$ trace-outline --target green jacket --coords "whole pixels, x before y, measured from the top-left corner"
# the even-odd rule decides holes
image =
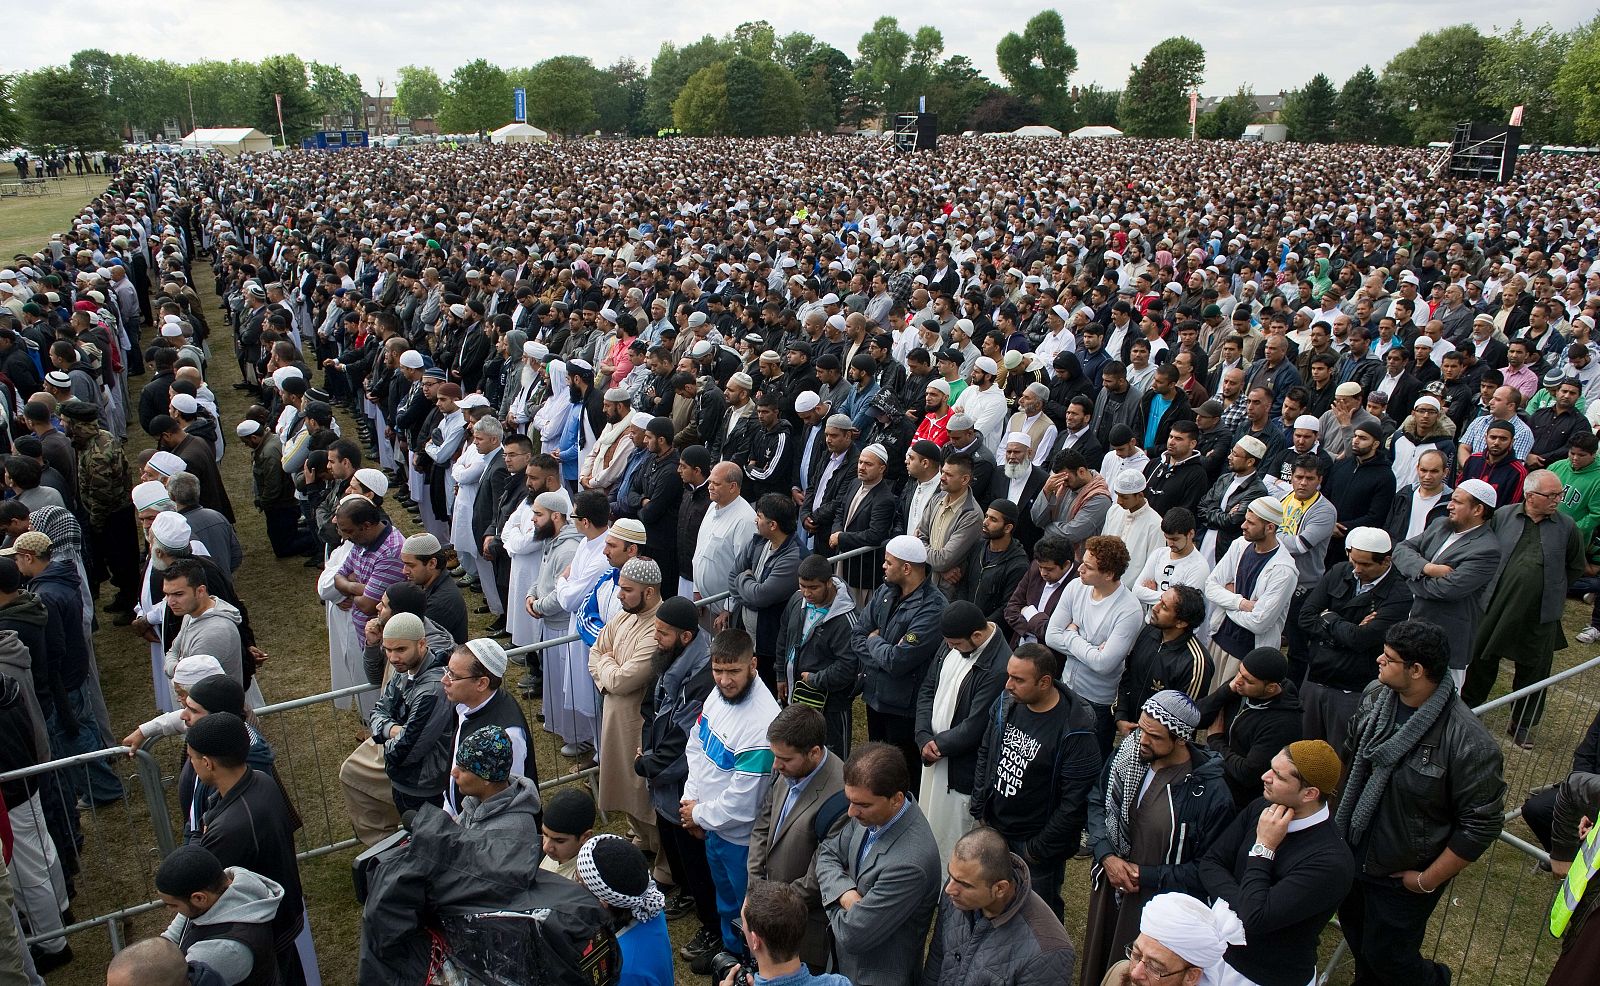
[[[281,460],[282,447],[277,435],[269,432],[262,444],[252,455],[252,470],[255,489],[255,505],[261,510],[295,505],[294,485],[290,477],[284,471]]]
[[[123,451],[122,443],[106,430],[99,430],[84,448],[78,448],[79,497],[87,514],[91,531],[101,531],[112,513],[127,504],[132,485],[130,479],[130,467]]]

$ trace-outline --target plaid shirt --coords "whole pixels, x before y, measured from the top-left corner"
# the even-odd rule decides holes
[[[369,546],[355,545],[338,574],[348,579],[365,584],[364,597],[376,601],[380,599],[389,586],[403,580],[403,574],[400,553],[404,538],[398,528],[388,525],[380,536]],[[364,629],[370,617],[357,607],[351,606],[351,619],[359,639],[364,640]]]

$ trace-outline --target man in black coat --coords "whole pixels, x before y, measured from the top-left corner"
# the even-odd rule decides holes
[[[481,549],[490,528],[494,524],[499,505],[504,497],[507,485],[513,483],[501,442],[501,432],[486,434],[475,432],[474,439],[484,457],[484,468],[475,491],[470,523],[474,547]],[[477,574],[482,585],[496,584],[494,560],[483,556],[480,549],[473,552],[477,562]],[[504,596],[497,594],[489,598],[504,602]],[[497,616],[503,616],[503,606]],[[483,451],[485,445],[489,446],[487,451]]]
[[[1275,647],[1260,647],[1246,654],[1233,680],[1199,702],[1203,725],[1208,726],[1207,747],[1222,758],[1224,775],[1236,806],[1241,809],[1259,797],[1262,787],[1261,777],[1278,751],[1301,737],[1301,707],[1297,689],[1289,674],[1288,659]]]
[[[673,447],[673,428],[669,417],[654,417],[647,427],[641,442],[651,457],[640,466],[628,493],[628,501],[622,505],[622,515],[635,517],[643,523],[647,532],[644,555],[658,562],[663,577],[662,585],[676,589],[678,574],[678,510],[684,494],[685,484],[679,471],[680,453]]]
[[[1152,509],[1163,516],[1174,507],[1183,507],[1194,511],[1213,481],[1208,472],[1204,456],[1197,450],[1200,438],[1198,426],[1191,420],[1172,421],[1167,433],[1164,453],[1150,460],[1145,468],[1146,486],[1145,496]]]
[[[795,463],[799,453],[797,440],[789,421],[782,416],[779,401],[770,394],[763,393],[756,401],[757,407],[758,428],[752,437],[749,460],[745,470],[747,481],[744,485],[743,495],[753,503],[766,493],[773,492],[790,495],[796,473]]]
[[[966,562],[967,571],[976,575],[968,581],[972,588],[972,598],[987,620],[1001,627],[1005,627],[1004,608],[1031,564],[1028,551],[1014,536],[1021,515],[1017,503],[1000,497],[989,504],[980,523],[980,536]]]
[[[709,475],[714,463],[704,446],[694,445],[680,451],[677,473],[683,484],[676,523],[677,569],[679,581],[675,587],[667,587],[682,595],[693,596],[693,558],[699,530],[710,505],[708,483]]]
[[[888,478],[888,459],[891,454],[880,444],[868,444],[856,459],[854,476],[843,489],[837,500],[838,506],[832,515],[830,529],[825,533],[819,532],[815,551],[822,555],[832,555],[870,546],[880,549],[840,562],[840,571],[860,606],[881,579],[882,547],[892,535],[897,503]]]
[[[1334,537],[1330,539],[1328,558],[1342,561],[1346,534],[1357,527],[1383,527],[1387,521],[1395,486],[1389,459],[1383,451],[1384,436],[1381,427],[1369,421],[1356,425],[1351,435],[1351,452],[1345,457],[1337,461],[1325,480],[1322,491],[1337,508],[1337,520]]]
[[[517,603],[508,599],[511,564],[510,556],[500,543],[499,533],[527,495],[526,470],[533,457],[531,441],[527,436],[516,435],[505,438],[500,458],[507,475],[491,505],[491,511],[480,537],[475,502],[474,535],[478,542],[481,557],[488,559],[493,567],[494,582],[501,599],[509,606]],[[491,635],[498,636],[506,633],[504,612],[490,624],[488,630]],[[479,486],[479,497],[490,484],[486,481]]]
[[[820,548],[833,529],[835,516],[842,510],[841,495],[857,474],[857,454],[854,444],[858,434],[854,423],[847,415],[835,414],[827,419],[822,442],[818,444],[823,451],[810,469],[810,487],[803,492],[799,508],[799,520],[807,542],[814,548]]]

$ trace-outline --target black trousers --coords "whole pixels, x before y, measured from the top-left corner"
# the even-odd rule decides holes
[[[316,540],[314,536],[302,530],[299,525],[302,512],[298,505],[284,505],[265,508],[263,512],[267,534],[275,557],[283,558],[301,555],[316,547]]]
[[[443,793],[428,797],[423,797],[407,794],[392,788],[392,799],[397,809],[403,817],[406,812],[415,810],[426,804],[441,808],[443,804]]]
[[[869,705],[867,709],[867,732],[869,740],[884,742],[899,748],[905,758],[913,789],[917,786],[922,764],[919,748],[915,742],[915,722],[911,716],[884,712],[874,709]]]
[[[1551,788],[1531,795],[1524,803],[1521,810],[1521,817],[1541,845],[1548,853],[1552,844],[1553,818],[1558,792],[1558,788]]]
[[[1311,588],[1296,588],[1292,596],[1288,611],[1285,633],[1289,663],[1289,673],[1297,685],[1304,683],[1310,665],[1310,636],[1299,626],[1299,617]]]
[[[716,889],[708,863],[704,842],[688,832],[675,821],[664,818],[658,811],[656,818],[658,835],[675,883],[679,889],[689,894],[693,900],[696,914],[703,928],[719,935],[720,919],[716,904]]]
[[[1338,911],[1340,926],[1356,962],[1355,986],[1448,986],[1452,976],[1448,967],[1424,957],[1421,952],[1431,913],[1447,891],[1448,883],[1429,894],[1415,894],[1403,888],[1398,880],[1359,876]]]
[[[86,554],[88,561],[87,572],[91,585],[92,594],[97,597],[101,586],[108,578],[117,589],[116,599],[130,603],[139,596],[141,570],[136,528],[136,515],[130,503],[112,512],[100,530],[94,532],[95,536]]]

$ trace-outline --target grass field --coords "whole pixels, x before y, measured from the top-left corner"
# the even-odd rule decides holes
[[[88,175],[81,178],[75,176],[48,182],[46,194],[25,196],[6,196],[0,199],[0,261],[8,262],[18,253],[31,254],[40,249],[53,233],[62,232],[85,203],[104,190],[107,184],[106,175]],[[16,168],[8,162],[0,166],[0,184],[16,181]]]
[[[237,366],[221,350],[213,363],[211,386],[218,397],[231,447],[221,466],[239,518],[238,534],[248,554],[236,580],[269,658],[260,679],[269,703],[325,692],[329,681],[324,613],[314,594],[313,575],[298,559],[276,560],[271,556],[260,515],[251,510],[249,459],[230,431],[249,403],[231,384],[237,380]],[[1456,982],[1489,984],[1543,982],[1556,949],[1541,930],[1555,883],[1532,870],[1526,857],[1502,845],[1460,877],[1438,910],[1430,946],[1438,959],[1456,968]],[[263,726],[277,753],[280,771],[307,826],[301,834],[301,849],[323,847],[350,837],[337,777],[338,765],[361,738],[356,714],[323,704],[266,718]],[[81,919],[154,899],[152,875],[158,862],[144,806],[136,792],[126,803],[86,816],[89,834],[74,912]],[[356,850],[342,849],[302,863],[302,874],[324,982],[345,984],[356,980],[360,913],[353,896],[349,867]],[[1572,749],[1599,705],[1600,673],[1592,672],[1555,689],[1534,751],[1522,751],[1504,741],[1509,808],[1519,806],[1528,789],[1564,776]],[[102,619],[95,643],[115,732],[119,737],[152,713],[151,665],[144,644]],[[111,950],[110,936],[97,928],[74,937],[78,960],[48,977],[51,984],[98,984]],[[1088,866],[1083,860],[1069,861],[1064,893],[1068,933],[1081,942],[1087,904]],[[542,780],[574,771],[578,765],[557,755],[557,741],[536,728],[536,756]],[[53,201],[58,219],[52,226],[42,209],[32,220],[38,229],[22,247],[35,248],[84,200],[65,196]],[[158,932],[167,919],[157,911],[119,922],[119,938],[129,942]],[[168,741],[152,750],[170,780],[178,769],[179,745]],[[1557,656],[1558,669],[1591,657],[1595,648],[1572,646]],[[208,265],[196,265],[196,287],[207,300],[215,298]],[[1587,610],[1573,603],[1566,619],[1569,637],[1586,622]],[[11,210],[15,199],[0,205],[0,233],[11,243]],[[692,918],[672,924],[674,942],[681,943],[694,932]],[[416,528],[409,515],[395,506],[390,513],[408,534]],[[129,456],[151,444],[141,432],[129,438]],[[680,961],[677,972],[681,982],[705,981]],[[1489,717],[1490,730],[1500,736],[1506,719],[1504,710]],[[1338,933],[1332,928],[1323,937],[1324,957],[1332,953]],[[1347,960],[1333,980],[1348,983],[1352,970]],[[472,631],[480,634],[489,617],[474,615]],[[167,811],[176,819],[175,794],[167,790]],[[539,703],[524,703],[531,724]],[[1527,839],[1519,821],[1508,829]],[[212,312],[212,325],[224,325],[219,312]],[[347,434],[353,424],[340,413]],[[865,716],[857,713],[858,734]]]

